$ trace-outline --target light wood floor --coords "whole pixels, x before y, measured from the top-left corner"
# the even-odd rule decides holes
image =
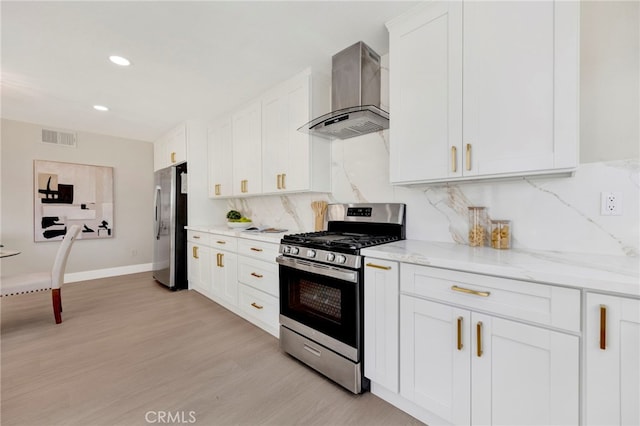
[[[178,423],[201,425],[347,425],[398,425],[421,424],[416,420],[368,392],[356,397],[279,350],[277,339],[193,291],[172,292],[157,284],[148,272],[125,276],[68,284],[62,289],[63,321],[59,326],[54,323],[49,292],[1,298],[1,393],[0,422],[3,426],[70,425],[133,425],[166,424],[158,421],[157,412],[169,412]]]

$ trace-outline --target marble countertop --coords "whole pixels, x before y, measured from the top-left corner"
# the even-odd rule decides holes
[[[461,244],[412,240],[404,240],[361,250],[363,255],[383,259],[502,277],[616,293],[640,297],[640,258],[633,256],[614,256],[546,251],[522,250],[517,249],[505,250],[497,250],[487,247],[471,247]]]
[[[282,237],[286,234],[291,232],[287,231],[279,233],[270,233],[232,229],[224,225],[203,225],[193,226],[189,225],[184,228],[190,230],[229,236],[254,240],[279,244]]]

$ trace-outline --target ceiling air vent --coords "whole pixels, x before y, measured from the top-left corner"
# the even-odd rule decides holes
[[[44,143],[52,144],[69,147],[77,148],[77,133],[68,132],[64,131],[47,129],[42,129],[42,137],[41,141]]]

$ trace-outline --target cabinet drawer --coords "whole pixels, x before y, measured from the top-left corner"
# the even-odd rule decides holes
[[[408,264],[401,264],[401,293],[419,296],[468,308],[565,329],[576,332],[580,332],[580,294],[579,290],[510,279],[487,276]]]
[[[217,249],[222,250],[235,252],[237,248],[237,238],[220,234],[210,234],[210,246]]]
[[[238,239],[238,254],[276,263],[275,262],[275,258],[277,257],[279,245],[274,243],[245,239]]]
[[[252,319],[257,321],[263,324],[272,331],[278,329],[279,321],[279,299],[275,297],[254,289],[243,284],[239,284],[239,306],[243,313]]]
[[[279,294],[278,269],[278,265],[273,262],[268,262],[243,256],[239,256],[238,271],[238,281],[277,297]]]
[[[188,230],[187,233],[187,240],[196,244],[208,246],[209,244],[210,234],[205,232],[200,231]]]

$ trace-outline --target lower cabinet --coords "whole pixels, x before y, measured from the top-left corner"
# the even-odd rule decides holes
[[[592,293],[587,293],[586,302],[586,328],[584,337],[585,343],[586,370],[585,425],[640,425],[640,300]]]
[[[401,395],[445,420],[455,424],[578,424],[579,414],[579,341],[578,337],[462,309],[409,296],[401,295],[400,371]]]

